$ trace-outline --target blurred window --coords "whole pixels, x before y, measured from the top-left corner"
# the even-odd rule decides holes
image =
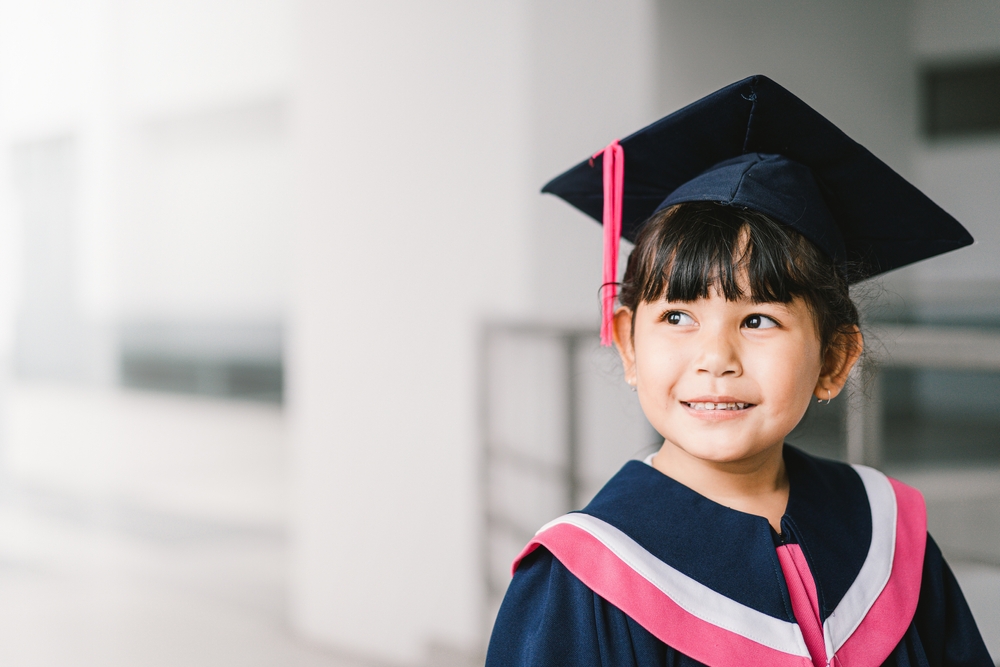
[[[922,73],[922,105],[925,135],[932,139],[1000,133],[1000,58],[972,63],[930,64],[925,66]]]
[[[282,326],[278,323],[244,322],[161,322],[129,322],[120,326],[118,332],[120,382],[122,386],[138,389],[279,403],[283,403],[284,381],[282,354]]]

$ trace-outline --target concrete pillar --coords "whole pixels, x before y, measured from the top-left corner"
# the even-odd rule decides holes
[[[512,308],[524,292],[523,228],[517,146],[521,134],[514,63],[519,47],[510,9],[451,1],[413,3],[401,0],[382,3],[301,3],[301,65],[294,124],[300,216],[295,232],[288,388],[293,445],[291,611],[294,628],[316,641],[352,652],[398,662],[416,662],[433,643],[475,647],[480,627],[476,546],[474,336],[480,315]]]
[[[483,578],[477,556],[481,512],[477,500],[476,339],[483,318],[543,316],[596,322],[600,259],[600,229],[560,202],[546,201],[537,193],[544,180],[652,118],[640,110],[650,91],[652,1],[467,3],[451,0],[428,2],[338,3],[304,0],[300,4],[300,64],[294,118],[299,207],[294,244],[288,375],[289,411],[293,445],[291,622],[300,633],[329,646],[398,663],[418,663],[436,646],[476,653],[484,641]]]

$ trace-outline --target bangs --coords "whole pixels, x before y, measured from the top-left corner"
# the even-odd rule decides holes
[[[810,292],[810,285],[799,262],[808,257],[807,264],[826,259],[814,245],[797,232],[757,212],[713,203],[688,203],[664,211],[651,219],[644,230],[659,237],[651,243],[641,244],[651,256],[638,258],[633,285],[639,288],[639,301],[652,302],[663,299],[686,302],[708,297],[713,290],[731,302],[748,298],[754,303],[773,302],[789,303],[796,296]]]
[[[661,301],[693,302],[717,292],[730,302],[746,299],[756,303],[788,303],[798,297],[804,298],[813,313],[823,351],[833,345],[854,345],[859,323],[858,311],[850,296],[846,274],[854,269],[850,266],[840,267],[802,234],[758,212],[709,202],[681,203],[656,214],[644,225],[628,261],[620,293],[620,304],[632,311],[633,332],[638,304]]]

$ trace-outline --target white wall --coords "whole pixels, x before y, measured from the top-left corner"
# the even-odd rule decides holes
[[[528,3],[530,10],[525,17],[529,39],[525,56],[528,60],[528,119],[525,151],[531,156],[525,187],[532,195],[529,212],[533,226],[530,250],[532,311],[547,320],[582,322],[597,326],[599,314],[599,290],[602,280],[602,227],[553,195],[537,196],[538,190],[549,180],[614,141],[656,120],[656,66],[655,1],[637,0],[610,3],[599,0],[548,0]]]
[[[160,2],[129,0],[118,5],[114,21],[118,36],[117,93],[123,120],[120,147],[122,170],[118,231],[116,235],[117,309],[124,319],[281,320],[287,299],[287,245],[293,208],[288,145],[287,113],[294,72],[294,6],[280,0],[227,0]]]
[[[595,321],[600,265],[599,227],[557,201],[537,204],[543,182],[649,118],[644,108],[649,91],[650,3],[511,3],[486,6],[447,0],[417,5],[400,0],[376,5],[302,2],[303,49],[295,134],[297,173],[302,215],[295,242],[290,391],[294,451],[292,620],[298,629],[321,642],[363,654],[407,662],[419,661],[433,643],[478,651],[483,629],[478,533],[475,341],[479,325],[485,317],[529,316]]]
[[[989,56],[995,57],[1000,49],[1000,6],[992,0],[913,0],[912,40],[915,52],[918,56],[950,59]]]
[[[120,36],[118,67],[123,101],[132,115],[160,117],[211,108],[232,106],[234,102],[273,98],[290,92],[294,67],[295,13],[291,4],[280,0],[123,0],[116,4],[115,24]]]
[[[432,640],[467,646],[476,640],[479,621],[476,537],[474,347],[478,316],[511,308],[524,296],[524,226],[518,192],[521,136],[517,62],[520,36],[515,16],[495,7],[456,2],[325,3],[302,2],[302,65],[295,123],[296,167],[301,215],[294,244],[289,393],[294,452],[293,499],[292,617],[295,628],[315,640],[359,653],[414,661]]]
[[[127,133],[130,148],[121,203],[121,222],[116,233],[117,309],[122,319],[158,320],[171,319],[281,321],[287,298],[287,249],[293,209],[287,117],[288,105],[284,97],[245,101],[195,112],[136,122]]]

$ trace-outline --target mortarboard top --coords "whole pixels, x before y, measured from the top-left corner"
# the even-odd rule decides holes
[[[621,140],[617,155],[621,190],[618,194],[621,235],[634,242],[644,222],[658,209],[682,202],[711,201],[753,209],[801,232],[840,264],[850,265],[849,279],[854,282],[973,243],[973,239],[961,224],[878,158],[784,88],[760,74],[725,87]],[[603,208],[608,177],[603,177],[602,162],[609,153],[608,149],[548,182],[542,192],[555,194],[597,220],[609,219]]]

